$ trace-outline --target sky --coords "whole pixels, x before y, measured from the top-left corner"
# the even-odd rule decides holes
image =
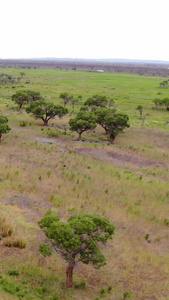
[[[0,26],[1,30],[0,39],[0,58],[40,58],[44,57],[67,58],[89,58],[96,59],[103,58],[163,60],[169,61],[169,9],[169,0],[1,0],[0,7]]]

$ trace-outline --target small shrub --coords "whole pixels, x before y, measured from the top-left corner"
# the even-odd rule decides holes
[[[85,288],[86,284],[86,283],[83,279],[80,283],[80,287]]]
[[[10,269],[8,272],[8,275],[11,276],[18,276],[19,274],[19,272],[18,271],[14,269]]]
[[[59,300],[60,299],[58,295],[56,294],[54,294],[51,300]]]
[[[51,250],[47,244],[40,244],[39,249],[39,251],[44,257],[51,256],[52,253]]]
[[[123,299],[125,299],[123,300],[128,299],[132,297],[132,293],[130,292],[124,292],[123,295]]]
[[[164,225],[168,226],[169,224],[169,219],[165,218],[164,221]]]
[[[145,240],[148,240],[150,235],[149,234],[145,234],[144,236]]]
[[[104,297],[106,296],[106,291],[103,287],[100,291],[101,296]]]
[[[20,121],[19,125],[21,126],[19,127],[26,127],[27,126],[27,122],[25,121]]]
[[[108,292],[112,291],[113,288],[112,285],[108,287]]]

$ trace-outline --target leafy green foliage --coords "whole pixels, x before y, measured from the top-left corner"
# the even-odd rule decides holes
[[[106,133],[107,135],[108,133],[108,127],[105,122],[105,118],[110,115],[110,116],[114,114],[116,111],[116,109],[99,108],[98,108],[95,112],[96,117],[96,121],[98,125],[99,124],[105,129]]]
[[[140,116],[142,116],[143,110],[143,106],[142,105],[138,105],[136,109],[140,112]]]
[[[59,97],[60,98],[61,98],[64,104],[64,108],[68,102],[72,100],[70,99],[74,98],[66,92],[62,93],[61,93]]]
[[[116,113],[118,114],[109,115],[105,117],[105,124],[108,130],[108,132],[112,141],[113,142],[115,138],[119,133],[123,131],[124,128],[128,128],[130,125],[128,123],[129,118],[128,115],[120,113]]]
[[[91,112],[85,111],[80,111],[75,118],[70,119],[69,123],[70,127],[70,130],[75,131],[79,133],[79,141],[81,138],[81,134],[86,131],[95,128],[97,124],[96,123],[96,119],[95,115]]]
[[[108,102],[108,100],[106,96],[97,95],[93,95],[93,97],[92,98],[88,98],[86,102],[83,104],[86,106],[88,106],[92,108],[93,107],[94,109],[92,110],[95,110],[94,106],[95,107],[106,107]]]
[[[31,103],[26,109],[27,113],[32,113],[35,118],[38,119],[42,119],[44,123],[44,125],[48,126],[48,121],[53,118],[57,115],[60,117],[61,117],[67,113],[68,113],[68,110],[65,108],[59,105],[56,105],[50,102],[46,102],[45,100],[38,100],[36,101]]]
[[[105,257],[101,251],[99,247],[100,243],[106,243],[108,239],[111,239],[113,234],[114,234],[115,228],[113,224],[111,224],[107,218],[92,214],[77,213],[73,215],[69,218],[67,222],[60,221],[57,215],[49,215],[42,218],[39,222],[40,227],[44,229],[46,236],[50,239],[55,250],[60,253],[69,264],[73,263],[73,268],[76,262],[80,261],[86,264],[92,263],[96,268],[100,268],[100,267],[105,265],[106,261]]]
[[[17,91],[16,93],[12,95],[12,99],[18,106],[19,111],[23,106],[26,102],[28,104],[30,100],[31,99],[29,94],[25,91]]]
[[[40,244],[39,249],[39,251],[44,257],[51,256],[52,253],[50,247],[46,244]]]
[[[11,129],[8,125],[7,122],[8,124],[8,118],[4,116],[0,116],[0,143],[1,141],[2,134],[4,134],[8,133]]]

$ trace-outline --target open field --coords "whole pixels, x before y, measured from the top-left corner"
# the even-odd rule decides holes
[[[5,241],[10,237],[4,237],[0,242],[0,299],[12,299],[93,300],[102,298],[100,291],[103,287],[106,291],[105,300],[124,300],[124,292],[129,293],[128,298],[140,300],[169,300],[169,155],[169,112],[164,109],[154,110],[152,100],[157,97],[161,99],[168,97],[169,93],[169,87],[159,87],[159,83],[165,78],[113,73],[100,73],[81,71],[47,69],[24,69],[25,75],[20,82],[13,84],[0,85],[0,113],[8,117],[11,132],[3,137],[0,147],[0,208],[2,217],[6,218],[6,223],[13,228],[13,238],[26,242],[26,248],[22,249],[5,246]],[[61,219],[66,220],[72,213],[82,210],[88,213],[97,213],[102,216],[107,216],[116,227],[116,232],[112,241],[102,248],[107,260],[107,265],[100,270],[96,270],[92,266],[79,264],[75,269],[74,280],[78,282],[85,280],[86,284],[85,288],[76,288],[69,290],[64,287],[66,262],[59,255],[55,253],[49,258],[42,257],[38,250],[39,244],[45,241],[45,237],[37,223],[49,208],[56,208]],[[77,133],[67,130],[65,135],[65,127],[72,116],[77,113],[85,100],[94,94],[105,95],[114,99],[117,111],[128,114],[130,119],[130,127],[118,135],[113,145],[108,142],[103,130],[99,126],[93,131],[83,133],[84,141],[77,142]],[[77,104],[73,115],[71,104],[67,106],[70,113],[61,119],[57,118],[49,122],[49,127],[44,127],[40,120],[36,120],[24,110],[20,112],[16,111],[16,105],[12,102],[11,97],[17,90],[28,90],[39,91],[46,100],[61,104],[60,93],[67,92],[75,96],[82,95],[82,100]],[[23,69],[1,68],[0,73],[6,73],[18,78]],[[138,105],[143,105],[143,114],[145,118],[144,126],[136,109]],[[16,270],[18,275],[9,275],[11,270]],[[27,121],[25,128],[20,126],[21,121]],[[107,292],[109,286],[113,286],[111,292]]]

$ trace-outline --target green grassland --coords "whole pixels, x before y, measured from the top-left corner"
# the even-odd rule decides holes
[[[13,299],[89,300],[100,299],[104,296],[104,300],[117,300],[124,299],[125,291],[131,299],[143,300],[151,299],[164,300],[169,299],[169,170],[169,112],[164,109],[154,110],[152,100],[157,97],[161,99],[169,96],[169,87],[158,87],[163,78],[123,74],[44,69],[24,70],[25,75],[19,83],[0,85],[0,113],[8,117],[11,132],[3,137],[0,147],[0,204],[1,218],[5,219],[6,224],[12,228],[13,232],[10,237],[3,237],[0,243],[0,299],[8,300]],[[92,266],[79,264],[75,270],[74,281],[79,283],[84,280],[86,284],[70,290],[64,287],[66,261],[55,252],[50,258],[45,258],[38,252],[39,244],[45,242],[45,237],[37,223],[49,208],[57,210],[60,217],[65,221],[72,213],[83,210],[88,213],[96,213],[109,218],[116,228],[116,232],[112,240],[107,243],[102,249],[107,259],[107,265],[100,270],[96,270]],[[63,125],[67,125],[70,118],[74,116],[79,110],[84,101],[94,94],[104,95],[114,99],[117,111],[128,114],[130,119],[130,127],[116,137],[114,144],[110,144],[103,131],[99,126],[93,131],[84,133],[85,142],[77,142],[77,133],[65,132]],[[61,119],[57,117],[49,122],[49,127],[45,128],[40,120],[36,120],[30,115],[26,114],[24,108],[20,113],[15,109],[16,105],[12,102],[11,97],[17,90],[28,90],[39,91],[44,98],[57,104],[61,104],[60,93],[67,92],[75,96],[83,95],[73,114],[71,104],[67,106],[69,113]],[[25,249],[4,246],[10,239],[14,239],[21,243],[26,243]],[[6,73],[18,77],[22,69],[2,68],[0,73]],[[144,126],[136,109],[138,105],[143,105],[143,113],[146,117]],[[25,128],[20,126],[21,121],[27,121]],[[101,294],[101,289],[105,289],[105,293]],[[107,290],[112,285],[112,291]],[[24,81],[31,81],[27,85]]]

